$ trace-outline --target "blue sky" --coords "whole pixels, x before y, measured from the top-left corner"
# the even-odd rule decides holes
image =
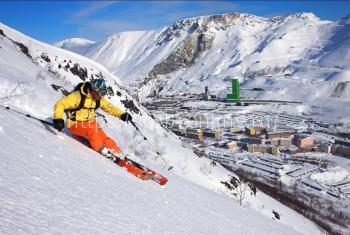
[[[350,13],[350,1],[314,1],[310,0],[306,1],[297,0],[281,1],[272,0],[268,1],[248,1],[242,0],[240,1],[97,1],[4,1],[0,1],[0,22],[5,24],[36,39],[50,43],[64,39],[74,37],[81,37],[97,41],[101,40],[114,32],[155,29],[172,24],[177,20],[196,16],[234,12],[238,12],[254,14],[259,16],[268,17],[299,12],[311,12],[323,19],[328,20],[336,20],[342,18]]]

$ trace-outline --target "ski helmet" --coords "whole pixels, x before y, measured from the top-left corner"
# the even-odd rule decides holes
[[[101,97],[106,95],[107,93],[107,87],[105,81],[103,79],[97,78],[99,79],[91,79],[91,85],[92,87]]]

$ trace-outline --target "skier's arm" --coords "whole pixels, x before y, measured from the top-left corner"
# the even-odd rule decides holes
[[[79,106],[80,100],[80,96],[79,92],[74,92],[67,96],[66,96],[58,101],[56,103],[54,107],[54,119],[63,119],[64,115],[64,111],[68,109],[73,109]]]
[[[100,102],[100,106],[102,110],[113,116],[120,118],[122,115],[123,113],[124,112],[112,104],[107,100],[104,98],[102,98]]]

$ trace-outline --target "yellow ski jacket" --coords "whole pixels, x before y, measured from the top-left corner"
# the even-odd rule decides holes
[[[83,90],[86,84],[85,82],[78,91],[75,91],[61,99],[55,104],[54,109],[54,119],[64,119],[64,112],[67,111],[67,117],[66,124],[68,128],[76,122],[83,121],[92,121],[95,119],[95,115],[96,101],[92,97],[90,93]],[[100,108],[104,111],[113,116],[120,118],[123,112],[108,101],[104,97],[100,101]],[[81,93],[86,96],[85,101],[82,108],[78,110],[73,112],[68,110],[78,108],[81,100]]]

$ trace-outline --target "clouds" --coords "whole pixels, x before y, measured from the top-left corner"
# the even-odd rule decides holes
[[[198,1],[174,2],[153,2],[152,4],[146,13],[160,17],[163,17],[163,20],[170,22],[171,21],[172,23],[177,20],[187,18],[201,16],[206,15],[226,13],[237,11],[240,9],[239,5],[233,2],[219,1]]]
[[[79,36],[95,40],[101,40],[111,34],[116,32],[140,30],[146,30],[155,29],[169,25],[175,22],[176,20],[204,15],[225,13],[239,10],[239,6],[233,2],[211,1],[135,1],[131,2],[123,1],[108,1],[106,2],[84,2],[77,11],[71,13],[66,22],[68,24],[74,24],[78,26],[76,31]]]
[[[70,22],[75,22],[79,20],[84,20],[94,15],[94,13],[96,13],[102,10],[107,8],[112,5],[118,3],[115,1],[97,1],[99,2],[87,3],[89,4],[82,7],[76,12],[73,13],[68,20]]]
[[[80,37],[90,38],[100,40],[104,39],[107,36],[112,34],[116,32],[129,31],[139,30],[139,28],[140,28],[138,24],[134,24],[131,22],[126,22],[115,20],[91,20],[85,24],[81,25],[77,30],[78,35],[83,35]]]

